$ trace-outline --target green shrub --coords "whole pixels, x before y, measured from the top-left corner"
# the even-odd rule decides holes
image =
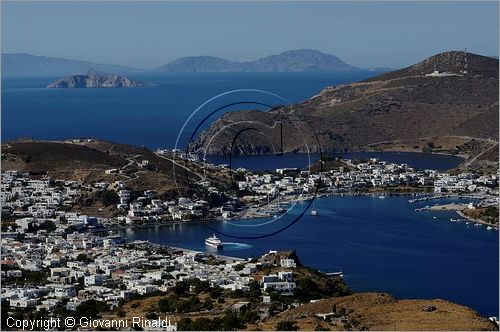
[[[276,328],[277,331],[297,331],[298,329],[298,327],[294,324],[297,322],[293,321],[285,320],[277,323]]]

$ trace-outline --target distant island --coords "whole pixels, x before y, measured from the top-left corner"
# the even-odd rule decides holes
[[[371,71],[378,73],[390,71],[390,68],[377,68],[369,69],[356,67],[346,63],[334,55],[312,49],[288,50],[275,55],[268,56],[252,61],[240,62],[207,55],[182,57],[174,60],[152,69],[142,69],[118,65],[94,63],[86,61],[57,58],[18,53],[10,54],[2,54],[2,77],[52,77],[85,74],[91,69],[119,75],[126,75],[140,72],[152,74],[167,73],[192,73],[215,72],[348,72]]]
[[[154,84],[131,79],[127,77],[117,75],[96,73],[90,73],[85,75],[75,75],[62,78],[48,85],[47,88],[124,88],[147,87],[155,86]]]

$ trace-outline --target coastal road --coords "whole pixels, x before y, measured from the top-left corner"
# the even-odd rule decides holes
[[[199,173],[194,171],[170,158],[168,158],[160,154],[156,153],[155,153],[158,157],[162,158],[171,162],[175,165],[184,169],[189,172],[194,174],[198,176],[202,182],[207,180],[205,176]]]
[[[471,140],[473,139],[480,142],[493,143],[497,143],[498,145],[498,141],[488,138],[479,138],[467,136],[463,136],[452,135],[448,136],[438,136],[440,137],[432,136],[416,138],[413,140],[420,140],[420,141],[432,139],[447,138],[455,138],[467,140]],[[404,143],[409,141],[413,141],[410,139],[408,140],[388,140],[376,142],[365,145],[365,147],[373,147],[382,144],[393,144]]]
[[[486,153],[490,151],[494,148],[498,148],[498,142],[494,142],[496,143],[492,145],[492,146],[478,154],[471,159],[465,163],[465,166],[469,166],[470,165],[475,161],[481,156]]]
[[[134,164],[136,158],[140,157],[140,155],[136,155],[132,156],[125,159],[129,162],[127,164],[121,167],[121,170],[125,170],[128,167]],[[140,172],[140,171],[132,173],[132,176],[121,174],[119,175],[127,177],[127,180],[124,180],[123,183],[125,183],[138,178],[139,176],[136,174]]]

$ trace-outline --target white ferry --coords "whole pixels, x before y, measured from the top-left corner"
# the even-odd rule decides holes
[[[223,247],[223,244],[219,238],[218,239],[214,233],[213,236],[209,237],[205,240],[205,245],[210,247],[218,249]]]
[[[311,216],[318,216],[318,212],[315,207],[315,202],[314,199],[312,203]]]

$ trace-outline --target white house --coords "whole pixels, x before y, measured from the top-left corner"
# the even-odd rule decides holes
[[[104,275],[98,274],[91,274],[93,275],[85,276],[84,278],[84,282],[85,286],[89,286],[96,285],[101,286],[105,278]]]
[[[281,267],[288,268],[295,268],[296,266],[296,264],[294,260],[292,259],[281,259],[280,262]]]
[[[54,295],[59,298],[63,298],[72,297],[76,296],[76,289],[74,285],[56,285],[54,288]]]
[[[12,299],[10,301],[10,305],[11,307],[24,308],[33,308],[37,306],[39,300],[35,299],[26,298],[22,297],[24,298]]]

